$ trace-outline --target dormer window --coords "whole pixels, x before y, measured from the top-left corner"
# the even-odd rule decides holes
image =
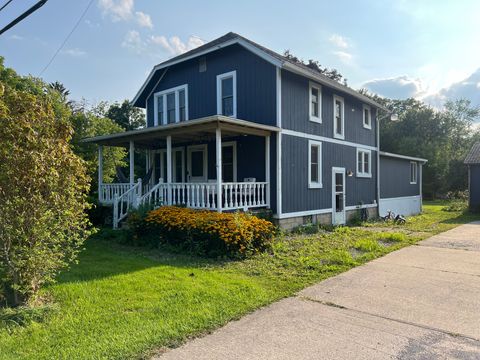
[[[309,93],[310,115],[310,121],[321,123],[322,122],[321,115],[321,109],[322,97],[321,90],[320,86],[311,82],[310,81],[309,88]]]
[[[236,70],[228,73],[217,75],[217,114],[237,118],[237,110],[236,87]]]
[[[154,126],[170,124],[188,120],[188,85],[186,84],[180,86],[162,91],[154,94]]]
[[[371,109],[370,106],[364,105],[363,106],[363,127],[367,129],[371,129],[372,127],[371,123],[372,123],[371,113]]]

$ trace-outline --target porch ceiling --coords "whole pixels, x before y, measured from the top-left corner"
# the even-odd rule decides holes
[[[130,141],[134,141],[136,148],[155,148],[165,145],[167,136],[172,136],[172,142],[176,143],[185,142],[207,141],[215,138],[215,130],[219,127],[222,131],[222,137],[227,137],[243,135],[267,136],[273,132],[277,132],[281,130],[276,127],[228,117],[219,115],[190,120],[183,122],[113,134],[82,139],[82,142],[110,146],[128,147]]]

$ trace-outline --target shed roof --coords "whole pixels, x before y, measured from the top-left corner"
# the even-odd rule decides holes
[[[472,147],[470,151],[466,157],[464,163],[467,164],[480,164],[480,142],[476,142]]]

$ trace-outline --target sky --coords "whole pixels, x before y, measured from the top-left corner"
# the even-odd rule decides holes
[[[395,98],[415,97],[439,108],[447,99],[468,98],[476,105],[480,105],[480,1],[476,0],[405,0],[385,1],[381,0],[323,1],[242,1],[86,0],[49,0],[41,9],[10,30],[0,36],[0,56],[5,57],[5,65],[24,75],[40,76],[49,82],[60,81],[71,91],[71,97],[76,100],[86,99],[92,105],[104,100],[112,102],[133,98],[154,65],[231,31],[235,32],[280,53],[288,49],[300,58],[317,60],[324,66],[338,69],[355,89],[366,88],[380,95]],[[0,12],[1,28],[38,0],[14,0]],[[56,56],[52,58],[80,18],[78,25]],[[1,7],[8,0],[0,0]]]

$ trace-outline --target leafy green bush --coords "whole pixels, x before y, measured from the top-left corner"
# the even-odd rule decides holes
[[[448,205],[442,208],[442,211],[451,212],[457,212],[466,211],[468,207],[468,205],[467,201],[463,200],[452,200]]]

